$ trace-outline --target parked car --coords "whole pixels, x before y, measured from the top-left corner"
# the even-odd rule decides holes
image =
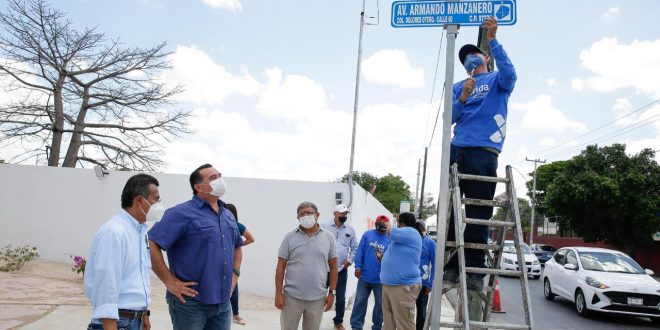
[[[560,296],[574,302],[576,311],[580,315],[585,316],[591,311],[626,314],[638,316],[650,317],[654,323],[660,323],[660,283],[651,277],[653,271],[643,268],[627,255],[621,252],[609,249],[578,247],[560,248],[546,264],[543,276],[544,286],[544,295],[546,299],[553,300],[555,296]]]
[[[544,266],[547,261],[552,258],[557,249],[553,246],[548,244],[532,244],[530,247],[532,251],[537,257],[542,266]]]
[[[518,270],[518,263],[516,251],[513,241],[509,240],[504,241],[502,259],[500,263],[500,268],[506,270]],[[541,274],[541,267],[538,259],[531,251],[528,245],[522,242],[521,247],[523,253],[528,276],[531,276],[535,279],[539,279]]]

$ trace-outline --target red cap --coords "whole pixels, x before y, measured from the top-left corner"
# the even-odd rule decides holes
[[[377,215],[376,222],[389,222],[389,218],[387,216],[383,215],[379,215],[378,217]]]

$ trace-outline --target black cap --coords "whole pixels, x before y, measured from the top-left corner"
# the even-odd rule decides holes
[[[472,44],[465,44],[459,51],[459,59],[462,64],[464,64],[465,58],[466,60],[467,55],[473,52],[478,52],[484,55],[488,55],[483,50],[476,46]]]

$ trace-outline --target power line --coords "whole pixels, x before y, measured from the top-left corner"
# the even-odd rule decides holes
[[[644,127],[653,123],[660,120],[659,118],[652,120],[653,118],[660,117],[660,114],[659,114],[630,125],[623,128],[609,133],[605,135],[595,139],[589,141],[559,152],[553,153],[547,156],[549,158],[556,158],[556,156],[574,151],[586,145],[595,144],[599,142],[604,141],[626,134]]]
[[[435,89],[437,80],[437,74],[440,60],[441,56],[441,52],[444,38],[444,30],[442,30],[440,42],[437,55],[434,77],[429,105],[429,108],[425,127],[425,131],[424,142],[426,141],[428,135],[428,129],[430,118]],[[444,93],[444,83],[443,85],[443,95]]]
[[[532,154],[534,155],[538,155],[545,152],[558,148],[571,142],[591,134],[618,121],[622,119],[630,116],[651,106],[659,102],[660,102],[660,98],[659,98],[625,115],[619,117],[595,129],[589,131],[571,139],[565,141],[557,145],[540,151]]]

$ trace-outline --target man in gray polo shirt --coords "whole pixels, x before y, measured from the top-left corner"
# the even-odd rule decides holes
[[[280,321],[282,330],[297,330],[302,315],[303,321],[303,330],[314,330],[319,329],[324,311],[330,310],[334,301],[334,292],[337,282],[337,254],[335,238],[326,230],[321,228],[317,223],[319,215],[316,205],[310,202],[303,202],[297,208],[298,227],[284,237],[278,252],[278,260],[275,278],[275,306],[282,311]],[[327,284],[329,275],[329,289]]]

